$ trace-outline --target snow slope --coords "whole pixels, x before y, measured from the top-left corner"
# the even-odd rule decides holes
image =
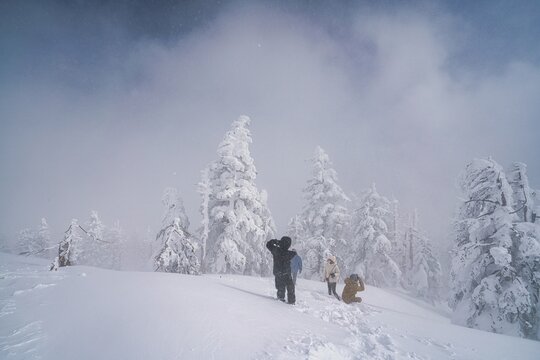
[[[398,292],[369,287],[362,295],[365,301],[359,305],[346,305],[327,295],[325,283],[300,280],[297,287],[298,305],[292,306],[274,300],[273,278],[210,275],[190,276],[163,273],[117,272],[88,267],[63,268],[57,272],[47,272],[48,262],[40,259],[21,257],[0,253],[0,359],[304,359],[540,359],[540,342],[494,334],[451,325],[449,319],[424,304]]]

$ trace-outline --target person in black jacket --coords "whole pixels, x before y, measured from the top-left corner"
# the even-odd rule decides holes
[[[295,305],[295,287],[291,273],[291,260],[296,254],[296,252],[288,250],[291,245],[291,237],[284,236],[280,240],[272,239],[266,243],[266,246],[273,256],[273,273],[275,277],[275,284],[277,291],[277,298],[282,301],[285,301],[285,290],[287,290],[287,303]]]

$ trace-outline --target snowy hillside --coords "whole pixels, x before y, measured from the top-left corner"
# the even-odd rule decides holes
[[[435,311],[425,304],[396,292],[370,287],[362,294],[364,304],[348,306],[325,294],[326,285],[320,282],[300,280],[297,289],[298,305],[292,306],[275,301],[273,279],[252,277],[211,275],[195,276],[161,273],[119,272],[81,266],[62,268],[57,272],[47,272],[48,261],[0,253],[0,359],[316,359],[538,359],[540,355],[540,342],[489,333],[452,325],[446,316]]]

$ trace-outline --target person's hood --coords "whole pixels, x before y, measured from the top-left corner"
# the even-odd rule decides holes
[[[332,255],[328,257],[328,259],[334,261],[332,262],[336,263],[336,256]]]
[[[291,244],[292,241],[290,237],[285,236],[281,238],[280,243],[280,247],[284,250],[288,250],[290,248]]]

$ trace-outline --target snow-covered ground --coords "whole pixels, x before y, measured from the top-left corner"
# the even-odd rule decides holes
[[[161,273],[119,272],[79,266],[48,272],[48,261],[0,253],[0,359],[311,359],[540,359],[540,342],[489,333],[452,325],[447,317],[429,306],[398,292],[369,287],[362,295],[364,304],[347,305],[327,295],[325,283],[302,280],[297,284],[297,306],[292,306],[275,301],[273,279],[237,276],[189,276]]]

